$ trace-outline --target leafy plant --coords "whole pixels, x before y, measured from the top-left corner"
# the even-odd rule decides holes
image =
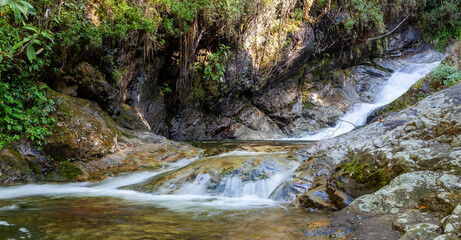
[[[443,49],[448,44],[450,39],[456,38],[457,36],[461,38],[461,15],[460,6],[459,0],[448,0],[442,1],[430,0],[426,0],[421,3],[422,9],[420,14],[423,25],[424,34],[427,38],[431,39],[434,44],[437,43],[436,45],[439,50]]]
[[[12,11],[14,15],[15,23],[18,24],[20,20],[21,20],[23,16],[26,20],[29,14],[30,15],[34,15],[37,13],[36,12],[32,5],[31,5],[27,2],[23,0],[0,0],[0,10],[5,11],[9,10],[6,8],[8,8]]]
[[[230,53],[230,47],[227,46],[223,44],[221,44],[218,51],[215,53],[209,53],[207,57],[207,63],[205,64],[204,73],[204,79],[216,81],[220,83],[224,82],[224,74],[226,70],[225,67],[225,63],[227,60],[228,56]]]
[[[453,86],[459,82],[461,81],[461,70],[457,68],[448,65],[442,64],[440,64],[431,74],[436,80],[442,83],[445,87],[449,87]]]
[[[55,120],[49,116],[54,110],[54,102],[46,97],[46,86],[37,84],[36,77],[49,62],[47,59],[50,56],[53,43],[53,35],[46,29],[40,28],[29,22],[28,17],[36,15],[35,9],[27,2],[15,0],[1,0],[0,4],[3,16],[0,20],[0,62],[0,149],[22,138],[31,140],[39,145],[44,144],[46,136],[51,134],[51,128]]]
[[[164,83],[161,87],[160,85],[160,91],[163,93],[161,94],[170,93],[172,92],[172,89],[170,88],[168,83]]]
[[[49,116],[54,111],[55,103],[46,97],[46,86],[37,87],[26,82],[20,83],[16,82],[11,84],[0,82],[0,113],[2,117],[0,119],[0,150],[7,144],[20,140],[22,138],[29,139],[41,146],[45,141],[45,137],[52,134],[50,129],[55,120]]]

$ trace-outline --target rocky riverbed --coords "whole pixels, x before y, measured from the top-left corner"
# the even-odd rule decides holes
[[[297,155],[305,161],[298,169],[295,180],[286,187],[286,197],[298,195],[294,204],[307,208],[340,210],[333,215],[330,227],[334,229],[346,229],[351,232],[348,239],[395,239],[401,237],[405,239],[458,239],[460,230],[459,210],[461,202],[461,84],[439,92],[425,99],[414,106],[335,139],[321,141],[302,150]]]

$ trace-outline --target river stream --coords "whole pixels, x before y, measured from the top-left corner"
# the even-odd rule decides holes
[[[197,159],[183,159],[175,163],[167,163],[157,171],[131,173],[104,180],[100,182],[29,184],[5,187],[0,187],[0,239],[325,239],[330,234],[322,232],[312,232],[310,226],[328,223],[329,213],[312,211],[307,212],[288,206],[293,199],[280,198],[278,193],[285,182],[289,181],[299,164],[296,155],[297,150],[311,141],[334,137],[352,130],[358,126],[364,125],[368,114],[377,108],[389,103],[408,90],[410,86],[437,66],[439,62],[432,61],[405,64],[390,77],[373,103],[362,103],[355,106],[333,127],[314,133],[309,133],[296,139],[277,141],[195,141],[190,143],[205,150],[206,157]]]
[[[197,141],[192,144],[207,149],[208,157],[197,159],[186,159],[152,172],[137,172],[112,178],[99,183],[65,183],[29,184],[17,186],[0,187],[0,238],[5,239],[303,239],[312,239],[313,235],[308,230],[307,224],[327,221],[329,214],[324,212],[306,212],[289,206],[288,202],[279,201],[273,197],[278,186],[290,178],[293,172],[299,164],[293,157],[293,153],[308,142],[265,141],[259,142],[244,141],[206,142]],[[323,234],[319,234],[319,239],[324,239]]]

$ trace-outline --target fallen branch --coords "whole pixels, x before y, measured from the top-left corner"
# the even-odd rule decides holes
[[[406,16],[405,19],[404,19],[393,29],[389,32],[383,35],[377,37],[371,38],[369,38],[365,40],[361,39],[361,41],[371,41],[376,40],[389,36],[391,34],[401,26],[409,17],[410,16]]]

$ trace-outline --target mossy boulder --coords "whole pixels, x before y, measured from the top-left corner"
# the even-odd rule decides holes
[[[132,130],[150,130],[149,124],[139,116],[141,116],[141,113],[134,107],[132,107],[126,104],[122,104],[120,108],[119,114],[113,117],[115,121],[119,126]]]
[[[388,159],[384,152],[383,154],[375,153],[371,154],[367,152],[357,151],[359,152],[348,152],[347,158],[353,160],[338,167],[343,170],[342,175],[349,176],[359,183],[364,184],[371,188],[378,189],[386,185],[393,179],[401,174],[409,171],[408,167],[404,163],[399,161],[399,159]],[[339,183],[339,186],[342,182],[338,179]]]
[[[121,96],[118,90],[106,81],[105,76],[95,67],[86,62],[81,62],[63,76],[59,77],[59,80],[52,83],[52,87],[58,91],[73,96],[93,100],[97,102],[102,109],[112,115],[118,113],[121,102]]]
[[[67,95],[51,91],[50,96],[58,103],[54,117],[58,120],[53,130],[53,134],[46,139],[48,143],[44,150],[49,155],[56,161],[79,160],[86,160],[93,157],[102,157],[114,151],[120,133],[114,121],[95,103],[91,101],[83,99],[71,97]]]
[[[82,174],[78,175],[77,180],[84,181],[88,180],[93,181],[99,181],[111,176],[124,172],[139,171],[147,171],[158,170],[159,168],[167,166],[181,160],[197,158],[203,155],[203,150],[184,143],[174,142],[148,132],[132,132],[132,137],[124,137],[118,144],[118,151],[101,158],[92,158],[91,161],[75,161],[70,163],[82,170]]]
[[[29,182],[33,180],[32,174],[32,170],[26,160],[22,157],[20,153],[14,149],[10,147],[11,148],[5,148],[0,151],[0,185],[21,182]]]

